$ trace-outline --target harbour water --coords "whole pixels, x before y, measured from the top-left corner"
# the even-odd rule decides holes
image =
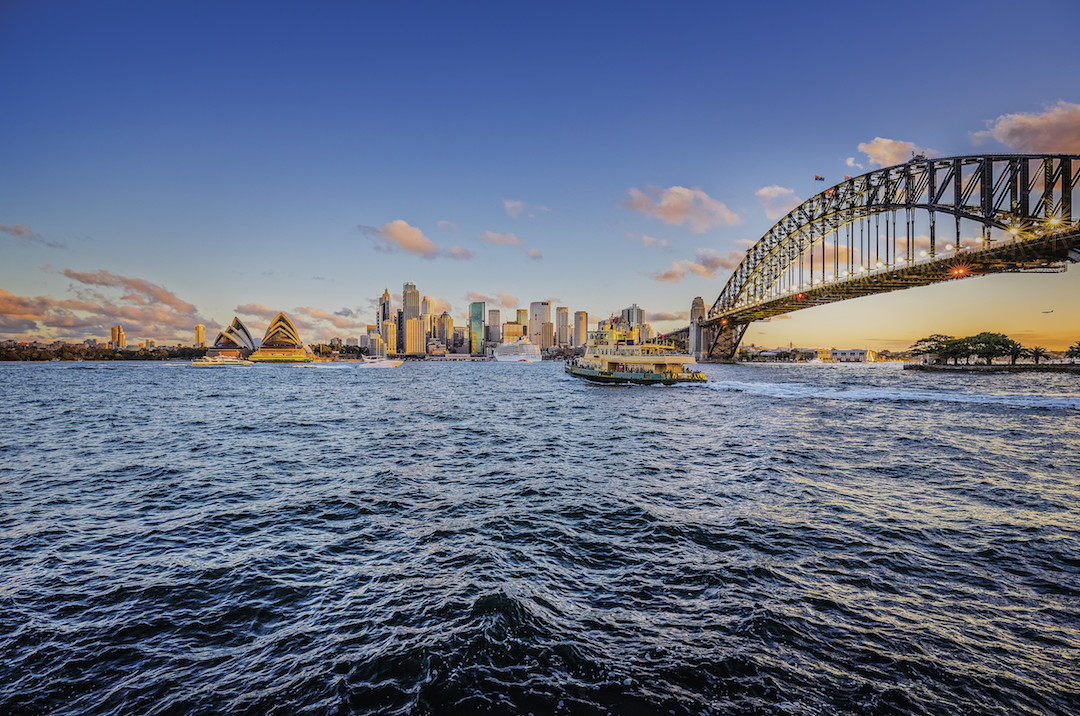
[[[1080,703],[1080,379],[1064,375],[927,375],[901,371],[898,365],[705,366],[707,386],[595,386],[564,375],[561,364],[409,363],[387,372],[337,365],[205,369],[150,363],[0,364],[0,712],[84,714],[352,713],[795,714],[1076,714]]]

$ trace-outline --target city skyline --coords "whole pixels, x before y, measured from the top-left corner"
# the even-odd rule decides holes
[[[842,179],[925,152],[933,156],[1012,151],[1080,152],[1080,96],[1059,81],[1080,69],[1080,59],[1068,55],[1048,74],[1033,53],[994,53],[979,70],[1005,91],[981,92],[926,80],[942,69],[933,51],[913,52],[890,88],[876,95],[877,63],[837,63],[917,40],[938,47],[959,33],[992,33],[1007,17],[1012,31],[1037,36],[1048,13],[1065,27],[1080,16],[1074,2],[1037,2],[1018,17],[1005,3],[924,4],[901,16],[862,4],[834,3],[829,12],[860,17],[860,23],[834,23],[809,6],[784,5],[781,22],[770,8],[691,6],[695,20],[639,10],[645,5],[490,8],[327,6],[312,8],[246,2],[211,8],[105,2],[9,5],[0,15],[0,62],[20,70],[0,77],[10,110],[0,117],[0,339],[106,339],[115,324],[139,340],[191,343],[195,323],[214,335],[237,314],[256,331],[284,310],[309,342],[360,335],[374,322],[382,289],[413,281],[462,327],[475,301],[508,316],[538,300],[588,314],[592,324],[636,303],[660,333],[686,326],[694,297],[711,306],[743,252],[792,206]],[[1061,350],[1080,338],[1080,265],[1060,275],[993,275],[802,310],[750,328],[744,343],[902,349],[929,333],[1004,332],[1023,342]]]

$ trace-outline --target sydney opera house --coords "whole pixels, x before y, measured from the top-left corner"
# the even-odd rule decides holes
[[[212,347],[207,350],[207,358],[215,357],[245,359],[255,362],[310,362],[314,360],[313,354],[301,341],[294,325],[284,313],[278,313],[268,327],[261,343],[258,347],[247,328],[239,318],[235,317],[229,326],[218,334]]]

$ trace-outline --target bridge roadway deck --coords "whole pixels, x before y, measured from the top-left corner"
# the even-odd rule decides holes
[[[854,298],[982,275],[1009,272],[1057,272],[1065,270],[1065,263],[1080,261],[1080,232],[1072,227],[1068,233],[1051,234],[1021,241],[1007,242],[972,251],[964,251],[941,258],[886,270],[869,272],[863,276],[813,287],[766,301],[730,309],[710,316],[704,323],[708,328],[728,327],[765,319],[798,310]]]

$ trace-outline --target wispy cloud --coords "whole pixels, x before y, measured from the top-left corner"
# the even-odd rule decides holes
[[[537,249],[533,248],[526,251],[526,254],[532,259],[537,260],[542,259],[542,253]]]
[[[182,300],[174,294],[161,286],[142,279],[122,276],[103,270],[92,272],[77,272],[66,268],[62,275],[85,285],[123,288],[130,292],[120,300],[146,305],[162,304],[184,314],[193,314],[197,311],[194,305]]]
[[[987,123],[987,129],[973,134],[973,142],[976,146],[987,139],[992,139],[1011,149],[1022,152],[1067,153],[1080,153],[1080,105],[1061,101],[1039,114],[1029,113],[1018,113],[1002,115]]]
[[[518,219],[523,215],[529,218],[534,218],[538,213],[549,212],[548,208],[544,206],[531,204],[520,200],[515,200],[503,199],[504,209],[507,215],[514,219]]]
[[[473,291],[466,294],[466,301],[470,303],[477,302],[484,302],[493,306],[497,306],[505,308],[516,308],[519,304],[519,298],[501,291],[495,296],[490,296],[477,292]]]
[[[485,242],[498,245],[506,245],[521,246],[522,242],[514,233],[499,233],[491,231],[486,231],[480,238]]]
[[[665,189],[649,185],[644,191],[632,187],[628,191],[632,199],[617,202],[623,207],[652,216],[670,224],[679,225],[687,224],[692,232],[703,233],[711,227],[738,224],[741,218],[723,203],[708,196],[703,190],[676,186]]]
[[[856,168],[861,170],[864,169],[863,165],[856,162],[854,157],[848,157],[846,160],[846,165],[851,168]]]
[[[472,253],[458,245],[443,250],[423,234],[421,230],[400,219],[389,222],[381,227],[375,227],[360,225],[359,229],[374,240],[376,249],[388,253],[402,251],[421,256],[427,259],[433,259],[440,256],[458,259],[467,259],[472,257]]]
[[[802,199],[795,194],[794,190],[776,185],[770,185],[756,191],[755,195],[764,208],[766,216],[771,220],[777,220],[802,203]]]
[[[689,321],[689,310],[676,313],[666,312],[646,312],[645,319],[648,322],[675,321]]]
[[[868,156],[870,166],[887,167],[905,163],[911,160],[913,155],[921,154],[928,157],[938,156],[937,150],[919,147],[912,142],[876,137],[871,142],[858,144],[857,149]]]
[[[720,269],[734,269],[742,260],[745,254],[739,251],[732,251],[722,255],[710,250],[699,250],[693,260],[680,260],[672,262],[671,267],[651,274],[652,279],[663,282],[681,282],[688,273],[707,278],[712,279]]]
[[[43,237],[32,230],[28,226],[20,224],[10,225],[0,224],[0,233],[4,233],[13,237],[19,242],[25,244],[35,244],[45,246],[51,248],[66,248],[65,244],[48,240]]]
[[[456,230],[457,226],[454,222],[447,220],[436,220],[436,226],[440,228],[447,229]]]
[[[111,326],[121,324],[132,338],[152,337],[161,341],[177,339],[190,343],[195,323],[203,323],[210,330],[217,330],[218,324],[214,321],[200,316],[194,305],[180,299],[171,291],[144,279],[121,276],[104,270],[86,273],[66,269],[61,273],[76,282],[71,288],[76,297],[60,300],[44,297],[22,297],[0,288],[0,333],[8,334],[15,333],[42,338],[58,338],[70,340],[107,336]]]

